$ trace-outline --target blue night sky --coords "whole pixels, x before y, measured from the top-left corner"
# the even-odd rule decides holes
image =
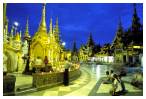
[[[117,28],[119,20],[119,17],[121,17],[123,27],[126,29],[130,27],[132,22],[133,8],[133,4],[124,3],[122,4],[118,3],[120,4],[113,3],[115,4],[109,3],[110,4],[97,3],[77,4],[79,3],[73,4],[75,3],[59,3],[51,3],[46,5],[46,18],[47,28],[49,32],[49,28],[50,18],[51,16],[53,19],[53,24],[55,25],[56,18],[58,15],[59,22],[59,26],[61,34],[61,40],[66,42],[66,48],[72,49],[73,40],[75,40],[77,44],[78,49],[79,48],[81,44],[86,44],[88,39],[89,33],[92,33],[92,36],[96,44],[100,44],[102,45],[105,43],[111,43],[114,38]],[[12,26],[14,22],[15,21],[19,22],[19,25],[18,30],[22,29],[22,36],[25,30],[26,20],[28,16],[29,18],[29,31],[32,37],[34,34],[38,29],[41,18],[42,10],[42,4],[35,4],[37,3],[29,4],[19,4],[9,3],[7,6],[7,15],[9,22],[9,27],[13,27]],[[137,4],[137,12],[140,19],[140,22],[143,23],[143,4]]]

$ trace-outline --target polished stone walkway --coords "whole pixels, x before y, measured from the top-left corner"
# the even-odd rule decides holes
[[[102,80],[105,76],[105,72],[106,70],[110,70],[110,67],[108,67],[105,65],[98,65],[92,64],[86,65],[88,64],[82,64],[80,69],[81,71],[81,76],[75,80],[71,82],[70,82],[69,86],[64,86],[62,83],[62,85],[47,89],[34,92],[35,91],[24,94],[20,94],[26,96],[110,96],[109,91],[111,87],[111,85],[110,84],[106,85],[107,84],[102,84]],[[134,87],[128,83],[125,83],[125,85],[128,91],[128,93],[124,95],[132,96],[131,95],[135,96],[136,95],[143,95],[143,91],[139,89]],[[26,84],[31,82],[32,78],[30,77],[28,77],[28,80],[21,80],[21,77],[17,79],[17,85],[20,85],[24,83]]]
[[[24,75],[20,73],[16,73],[18,72],[14,73],[10,73],[7,75],[12,75],[16,76],[15,90],[17,90],[19,88],[27,88],[25,87],[29,88],[27,87],[32,87],[32,76],[28,75]]]
[[[23,94],[25,95],[32,96],[62,96],[71,94],[71,93],[76,91],[77,90],[78,90],[86,85],[88,85],[90,81],[91,77],[87,70],[84,68],[82,68],[81,72],[82,72],[80,77],[77,79],[69,83],[71,84],[68,86],[61,85],[56,87],[51,88],[44,90],[39,91],[27,94]]]
[[[109,93],[112,87],[112,85],[110,84],[103,84],[102,82],[104,77],[100,79],[96,84],[91,91],[90,90],[89,96],[111,96],[111,94]],[[140,89],[133,86],[128,82],[123,83],[125,84],[125,87],[127,91],[128,92],[122,95],[123,96],[142,96],[143,95],[143,91]]]
[[[69,86],[65,86],[63,85],[55,87],[40,91],[24,94],[24,95],[33,96],[88,96],[91,91],[94,87],[95,86],[96,86],[97,81],[101,78],[99,77],[104,77],[105,75],[104,76],[106,69],[107,71],[107,66],[101,65],[103,66],[98,66],[98,67],[94,64],[86,65],[88,64],[82,64],[80,69],[81,71],[81,76],[75,80],[71,82]]]

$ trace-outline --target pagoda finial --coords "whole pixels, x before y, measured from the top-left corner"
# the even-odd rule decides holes
[[[58,18],[57,16],[56,21],[55,32],[59,34],[59,29],[58,22]]]
[[[119,19],[118,30],[124,29],[122,27],[122,23],[121,18],[120,16]]]
[[[52,16],[50,19],[50,26],[49,33],[51,33],[52,35],[53,31],[52,20]]]
[[[134,15],[137,15],[136,7],[136,3],[133,4],[134,8]]]
[[[46,23],[45,16],[46,18],[46,7],[45,9],[46,5],[44,2],[43,6],[42,15],[41,22],[39,27],[39,31],[43,31],[47,32]]]
[[[93,46],[95,45],[92,37],[92,33],[90,31],[88,39],[87,44],[88,47]]]
[[[28,17],[27,20],[25,33],[25,37],[29,37],[29,26]]]
[[[118,44],[122,43],[123,29],[121,19],[121,17],[119,17],[118,29],[117,30],[116,35],[113,41],[112,46],[116,46],[114,45],[115,43],[117,47],[118,45]],[[120,47],[119,46],[119,48],[120,48]]]

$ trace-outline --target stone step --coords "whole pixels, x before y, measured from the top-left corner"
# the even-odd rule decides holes
[[[15,96],[20,96],[28,93],[37,91],[37,88],[35,88],[31,86],[32,87],[25,87],[17,88],[15,94]]]

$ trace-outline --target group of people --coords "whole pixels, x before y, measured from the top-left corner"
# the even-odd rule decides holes
[[[126,93],[127,92],[123,81],[122,81],[120,73],[119,75],[113,72],[115,71],[111,70],[110,72],[108,71],[106,71],[106,80],[103,81],[104,84],[111,84],[112,86],[112,90],[111,88],[110,92],[113,96],[122,95]]]
[[[42,59],[39,57],[36,58],[34,62],[35,62],[34,65],[42,66],[44,64],[46,67],[49,62],[48,57],[46,55],[43,62]]]
[[[40,59],[42,58],[38,56],[36,59],[35,58],[33,62],[32,60],[32,71],[33,73],[38,72],[51,72],[49,71],[53,72],[52,66],[50,64],[47,56],[45,56],[44,60]]]
[[[64,70],[63,77],[64,75],[63,80],[63,84],[66,86],[70,85],[69,84],[69,69],[72,68],[73,68],[73,67],[69,61],[68,62],[67,58],[65,58]],[[42,59],[40,57],[36,57],[38,58],[36,59],[34,64],[37,68],[38,65],[38,67],[42,67],[42,64],[46,65],[45,66],[45,68],[44,68],[46,72],[46,68],[47,69],[50,69],[48,70],[54,72],[52,68],[52,65],[51,67],[48,65],[49,63],[48,57],[46,55],[43,62]],[[36,68],[33,68],[33,72],[37,71],[36,70]],[[47,67],[48,67],[49,68],[47,68]]]

